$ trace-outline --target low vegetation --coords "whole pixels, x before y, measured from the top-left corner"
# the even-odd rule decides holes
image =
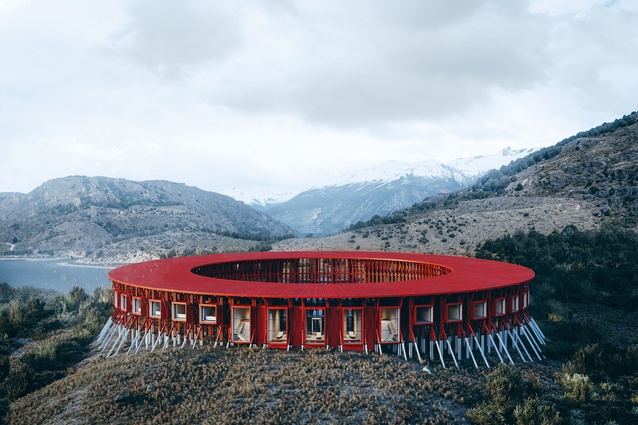
[[[477,252],[477,256],[516,263],[532,268],[536,273],[532,288],[535,302],[531,304],[532,314],[541,321],[541,326],[548,337],[547,356],[559,363],[552,379],[562,389],[560,397],[539,400],[518,408],[521,415],[533,406],[556,406],[563,418],[569,418],[571,423],[595,423],[606,424],[635,423],[638,419],[638,335],[635,331],[635,324],[638,318],[638,236],[635,232],[616,227],[605,227],[599,231],[581,231],[570,225],[562,231],[544,235],[537,232],[520,233],[485,242]],[[500,423],[484,419],[500,413],[487,401],[469,415],[476,423]],[[510,409],[509,415],[502,413],[508,424],[515,412]],[[518,423],[557,423],[552,421]],[[543,410],[553,418],[553,412]]]
[[[481,377],[452,370],[443,370],[434,375],[426,374],[412,364],[391,356],[366,356],[358,353],[346,354],[321,349],[302,352],[285,352],[256,348],[206,349],[169,350],[115,359],[96,359],[74,374],[14,403],[11,418],[12,423],[31,423],[33,417],[54,418],[58,422],[68,422],[79,416],[88,423],[199,423],[209,421],[217,423],[331,423],[335,421],[345,423],[465,423],[463,403],[475,402],[474,394],[481,390]]]
[[[538,386],[538,382],[534,383],[524,378],[520,370],[513,366],[506,364],[501,364],[495,370],[488,374],[484,392],[484,400],[475,407],[468,409],[466,416],[474,423],[487,425],[492,424],[513,424],[524,425],[533,424],[555,425],[563,423],[563,417],[546,395],[540,400],[538,396],[541,390]]]
[[[600,231],[581,231],[572,226],[546,235],[531,230],[484,242],[476,254],[480,257],[518,263],[534,269],[532,313],[547,336],[546,362],[531,364],[503,365],[477,371],[470,362],[461,361],[461,369],[441,369],[437,362],[423,364],[388,355],[380,356],[321,349],[287,352],[257,348],[224,348],[170,349],[105,359],[88,348],[108,315],[112,295],[100,289],[91,297],[78,288],[63,296],[30,289],[16,289],[0,284],[0,335],[4,335],[0,360],[0,403],[11,423],[32,423],[35,417],[46,423],[213,422],[300,423],[310,422],[387,423],[566,424],[629,424],[638,421],[638,336],[633,327],[638,320],[637,283],[638,269],[638,235],[622,228],[603,227]],[[445,223],[461,236],[465,227],[460,220]],[[360,229],[355,243],[368,238],[376,229]],[[424,236],[437,232],[443,224],[433,221]]]
[[[90,344],[109,315],[112,296],[108,289],[98,288],[92,296],[87,295],[83,289],[75,287],[67,295],[60,295],[31,287],[13,288],[5,283],[1,283],[0,291],[0,415],[6,414],[12,401],[43,387],[65,376],[72,371],[74,366],[88,355]]]

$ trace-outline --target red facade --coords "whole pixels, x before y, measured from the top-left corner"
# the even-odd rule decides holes
[[[209,342],[214,345],[254,345],[279,349],[333,347],[342,350],[393,352],[407,357],[424,353],[439,360],[445,367],[446,353],[455,363],[464,355],[477,365],[494,349],[501,361],[513,362],[512,355],[517,355],[525,362],[538,358],[545,338],[527,311],[529,304],[529,281],[534,277],[531,270],[515,265],[471,258],[395,253],[325,252],[284,252],[280,253],[249,253],[188,257],[135,264],[118,268],[109,273],[114,289],[114,314],[99,338],[101,350],[109,355],[118,354],[125,346],[128,354],[144,349]]]

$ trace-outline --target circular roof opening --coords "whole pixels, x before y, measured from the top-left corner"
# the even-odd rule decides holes
[[[452,271],[446,266],[424,262],[388,259],[344,258],[291,258],[278,259],[262,259],[246,261],[237,261],[218,263],[199,266],[191,270],[195,274],[209,278],[238,281],[301,284],[322,284],[377,283],[420,280],[444,275]]]

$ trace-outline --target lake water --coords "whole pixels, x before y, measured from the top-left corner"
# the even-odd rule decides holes
[[[30,286],[46,289],[52,289],[61,293],[68,293],[73,286],[83,287],[88,294],[93,293],[94,289],[100,286],[111,286],[107,275],[111,268],[83,267],[70,265],[67,259],[43,260],[8,260],[2,259],[0,263],[0,283],[5,282],[15,287]]]

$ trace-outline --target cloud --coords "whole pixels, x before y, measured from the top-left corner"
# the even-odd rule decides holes
[[[244,2],[191,0],[82,1],[78,0],[4,1],[0,1],[0,164],[5,176],[0,190],[29,190],[49,178],[72,174],[101,174],[134,179],[171,179],[213,190],[244,185],[302,190],[322,183],[322,178],[386,160],[442,160],[497,151],[509,145],[515,148],[547,145],[636,109],[638,57],[633,50],[638,43],[638,4],[623,0],[600,3],[583,0],[535,1],[458,0],[454,2],[361,0],[341,1],[248,0]]]
[[[527,88],[545,80],[547,21],[528,13],[523,6],[500,6],[501,2],[467,2],[468,7],[453,8],[446,5],[433,7],[431,2],[404,2],[397,7],[381,2],[329,3],[319,11],[311,4],[299,3],[292,14],[273,13],[263,6],[258,20],[253,16],[245,16],[247,24],[256,35],[249,36],[231,61],[211,65],[194,79],[208,102],[241,110],[289,113],[313,123],[346,127],[419,120],[460,113],[480,103],[489,103],[491,89],[504,87],[514,91]]]
[[[0,0],[0,17],[7,15],[20,8],[31,4],[31,0]]]
[[[114,38],[114,48],[127,58],[142,65],[163,76],[176,77],[190,70],[195,70],[199,67],[228,57],[241,43],[242,34],[241,21],[237,20],[228,3],[223,1],[209,2],[190,0],[177,2],[169,0],[137,0],[132,3],[128,10],[128,21]]]

